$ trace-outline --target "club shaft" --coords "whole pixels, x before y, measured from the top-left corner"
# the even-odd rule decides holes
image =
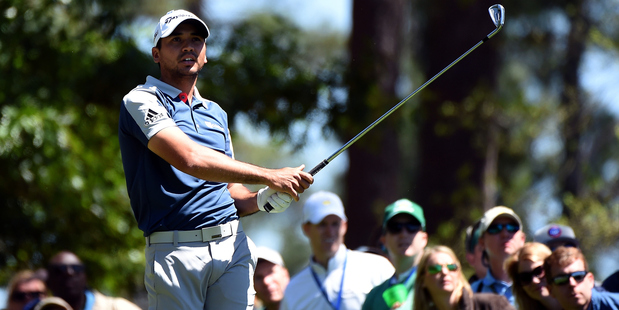
[[[321,170],[333,160],[347,149],[354,143],[366,134],[370,130],[373,128],[419,92],[452,67],[486,41],[496,34],[502,27],[498,27],[493,31],[451,63],[439,72],[406,97],[359,133],[330,156],[310,170],[309,173],[313,176]]]

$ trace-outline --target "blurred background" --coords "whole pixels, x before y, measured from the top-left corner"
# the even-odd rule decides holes
[[[272,168],[304,164],[311,169],[494,29],[486,9],[497,1],[413,0],[255,0],[95,1],[77,0],[37,1],[3,0],[0,5],[0,287],[18,270],[41,268],[59,250],[72,250],[85,262],[91,286],[105,293],[143,301],[144,239],[133,217],[127,194],[117,138],[118,111],[123,96],[150,75],[159,76],[150,55],[153,29],[159,18],[169,10],[181,8],[193,11],[209,25],[208,60],[197,85],[202,95],[219,103],[228,112],[237,159]],[[436,80],[318,173],[313,186],[283,214],[257,214],[241,219],[250,237],[258,244],[280,250],[292,274],[301,270],[311,253],[300,228],[303,200],[317,190],[330,190],[342,196],[349,219],[347,247],[376,246],[384,206],[400,198],[408,198],[424,207],[431,244],[448,244],[464,259],[464,229],[495,204],[511,207],[522,217],[529,240],[537,229],[551,222],[572,226],[598,281],[619,269],[619,87],[619,0],[525,1],[505,0],[506,22],[502,31]]]

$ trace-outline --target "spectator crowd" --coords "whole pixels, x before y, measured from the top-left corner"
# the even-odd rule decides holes
[[[531,241],[527,243],[520,216],[508,207],[498,206],[487,210],[481,218],[467,228],[464,238],[465,258],[473,273],[466,279],[460,260],[452,249],[443,245],[429,245],[423,208],[409,199],[399,199],[384,208],[380,241],[383,252],[348,249],[344,243],[348,222],[341,199],[334,193],[321,191],[309,196],[303,207],[302,231],[309,241],[311,252],[307,266],[295,275],[290,274],[280,253],[267,247],[258,247],[255,251],[256,261],[253,282],[256,293],[256,309],[452,309],[619,309],[619,272],[613,274],[603,281],[596,281],[581,250],[579,241],[571,227],[558,224],[549,224],[536,231]],[[7,310],[22,310],[63,309],[68,310],[141,309],[124,298],[106,296],[88,285],[85,265],[76,254],[62,250],[52,257],[45,268],[35,271],[26,270],[16,273],[8,284]]]

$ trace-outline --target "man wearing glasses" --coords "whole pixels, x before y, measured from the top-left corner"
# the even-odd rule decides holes
[[[594,275],[588,271],[588,265],[582,253],[578,248],[561,246],[554,251],[544,262],[544,268],[550,294],[557,299],[564,310],[587,309],[603,310],[610,309],[615,310],[619,309],[619,294],[594,289]]]
[[[373,289],[368,295],[362,309],[391,309],[399,305],[399,309],[412,309],[413,303],[413,288],[416,276],[417,266],[428,241],[428,237],[425,228],[426,221],[421,207],[407,199],[401,199],[385,207],[382,234],[380,240],[387,250],[390,259],[395,268],[395,274],[389,279]]]
[[[50,261],[47,269],[48,273],[47,285],[52,292],[54,296],[59,297],[66,301],[75,310],[119,309],[128,310],[140,310],[138,306],[125,299],[106,296],[88,287],[85,267],[81,260],[73,252],[63,251],[54,256]]]
[[[515,302],[511,289],[512,283],[507,271],[504,268],[504,263],[506,259],[520,249],[524,244],[526,236],[522,230],[522,223],[520,218],[512,209],[502,206],[498,206],[487,210],[481,220],[480,228],[481,236],[479,239],[479,243],[484,249],[482,260],[488,269],[485,277],[471,284],[472,291],[476,293],[482,292],[493,293],[505,296],[513,306]]]

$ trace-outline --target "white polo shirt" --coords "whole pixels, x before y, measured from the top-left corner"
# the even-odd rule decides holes
[[[338,299],[342,279],[344,280],[342,288],[341,301],[339,310],[359,310],[371,289],[388,279],[394,274],[395,270],[389,260],[379,255],[349,250],[343,244],[333,257],[328,261],[328,270],[311,259],[308,266],[291,279],[286,289],[284,297],[280,305],[280,310],[295,309],[305,309],[309,310],[324,309],[334,309]],[[313,274],[321,283],[323,291],[318,285]],[[325,293],[329,300],[325,298]]]

